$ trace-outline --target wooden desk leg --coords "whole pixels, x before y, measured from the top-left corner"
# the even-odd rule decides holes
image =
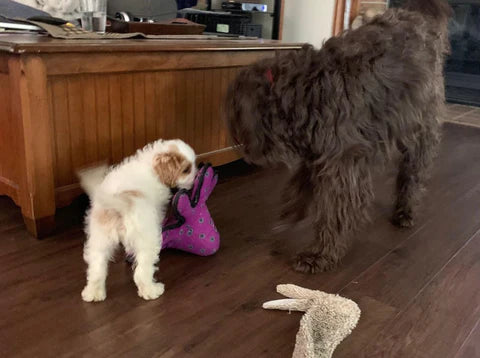
[[[23,215],[24,222],[29,233],[38,239],[46,237],[54,232],[55,226],[55,217],[54,215],[46,217],[34,219]]]
[[[22,165],[22,178],[19,184],[19,201],[26,226],[29,232],[37,238],[43,237],[51,233],[54,229],[55,202],[53,160],[52,139],[53,126],[48,104],[47,79],[46,70],[43,62],[39,56],[19,56],[9,60],[9,68],[12,90],[12,119],[18,123],[20,141],[19,146],[19,165]]]

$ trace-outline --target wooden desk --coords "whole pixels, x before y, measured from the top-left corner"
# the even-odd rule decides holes
[[[28,230],[38,238],[53,231],[55,210],[70,203],[81,192],[75,174],[77,168],[102,160],[116,163],[147,143],[159,138],[180,138],[191,144],[202,159],[218,165],[235,159],[235,153],[231,150],[219,115],[222,99],[229,82],[240,68],[262,58],[272,56],[278,51],[299,49],[300,45],[261,40],[197,40],[185,41],[119,40],[89,41],[57,40],[42,36],[2,34],[0,38],[0,163],[0,195],[9,195],[21,208]]]

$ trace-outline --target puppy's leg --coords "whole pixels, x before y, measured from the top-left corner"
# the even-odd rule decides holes
[[[157,269],[156,265],[159,260],[159,256],[161,248],[162,239],[158,220],[148,217],[149,215],[145,213],[145,217],[142,218],[142,227],[133,232],[133,247],[135,258],[134,281],[138,290],[138,295],[146,300],[152,300],[157,298],[164,293],[164,284],[155,281],[154,274]]]
[[[297,255],[294,265],[295,270],[302,272],[315,273],[334,269],[345,254],[348,247],[347,240],[358,225],[366,221],[368,217],[367,209],[373,197],[370,173],[364,168],[368,166],[350,161],[322,173],[315,189],[315,218],[314,223],[315,237],[313,243],[303,252]]]
[[[159,259],[160,248],[156,249],[153,249],[145,247],[136,248],[136,258],[134,274],[134,280],[138,290],[138,295],[146,300],[152,300],[157,298],[163,294],[164,290],[164,284],[155,281],[154,274],[157,269],[156,264]],[[141,238],[144,239],[147,237],[142,235]],[[156,240],[159,240],[157,236]]]
[[[290,225],[297,223],[305,218],[312,201],[313,195],[313,187],[311,179],[311,170],[304,165],[302,165],[296,169],[284,188],[282,195],[282,212],[281,210],[279,221],[274,228],[274,231],[282,231]]]
[[[84,261],[88,264],[87,273],[87,283],[81,294],[84,301],[88,302],[105,300],[106,296],[106,289],[105,284],[108,268],[108,263],[116,247],[116,241],[112,240],[107,236],[100,233],[92,232],[89,236],[84,249]]]
[[[414,218],[415,210],[421,198],[432,167],[433,160],[437,154],[440,138],[436,128],[418,135],[415,141],[408,143],[399,143],[399,147],[402,154],[402,158],[397,179],[397,200],[393,217],[391,222],[400,227],[412,227],[414,223]]]

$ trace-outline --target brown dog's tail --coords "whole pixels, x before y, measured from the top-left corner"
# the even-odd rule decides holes
[[[404,8],[411,11],[415,11],[421,13],[445,24],[447,23],[449,19],[453,14],[453,10],[447,2],[447,0],[407,0]]]

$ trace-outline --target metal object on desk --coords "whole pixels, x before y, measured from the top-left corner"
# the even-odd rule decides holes
[[[267,12],[269,7],[265,4],[251,3],[246,3],[231,1],[224,1],[221,6],[223,10],[235,11],[254,12]]]
[[[118,13],[128,14],[129,20],[123,19],[125,21],[132,21],[135,19],[147,19],[141,22],[158,21],[165,21],[170,20],[176,17],[177,9],[177,2],[174,0],[145,0],[141,1],[123,0],[108,0],[108,15],[114,17]]]

